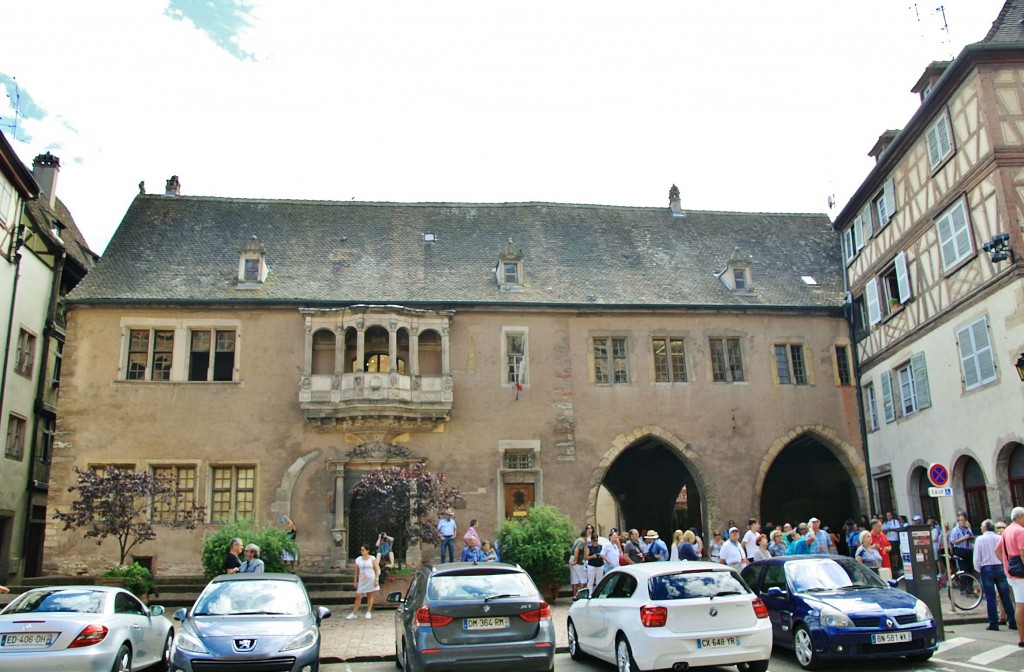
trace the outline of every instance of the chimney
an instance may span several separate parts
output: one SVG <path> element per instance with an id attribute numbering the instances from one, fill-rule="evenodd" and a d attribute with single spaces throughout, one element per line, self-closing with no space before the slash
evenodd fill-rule
<path id="1" fill-rule="evenodd" d="M 53 155 L 49 151 L 44 154 L 37 155 L 34 159 L 32 172 L 34 177 L 46 199 L 50 209 L 54 211 L 56 203 L 56 187 L 60 164 L 59 158 Z"/>
<path id="2" fill-rule="evenodd" d="M 669 196 L 670 206 L 673 216 L 682 217 L 684 214 L 681 209 L 681 203 L 680 192 L 677 186 L 673 184 L 670 189 Z"/>
<path id="3" fill-rule="evenodd" d="M 875 158 L 877 164 L 883 154 L 900 132 L 900 129 L 889 129 L 882 133 L 872 148 L 868 153 L 869 157 Z"/>
<path id="4" fill-rule="evenodd" d="M 177 175 L 174 175 L 166 181 L 165 192 L 165 196 L 179 196 L 181 192 L 181 185 Z"/>

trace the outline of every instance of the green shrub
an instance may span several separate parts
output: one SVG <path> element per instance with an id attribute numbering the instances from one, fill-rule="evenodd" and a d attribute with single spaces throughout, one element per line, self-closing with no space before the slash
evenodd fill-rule
<path id="1" fill-rule="evenodd" d="M 152 591 L 154 584 L 152 572 L 135 561 L 132 565 L 116 565 L 100 576 L 107 578 L 124 578 L 124 588 L 139 597 L 143 597 L 149 595 Z"/>
<path id="2" fill-rule="evenodd" d="M 567 568 L 564 556 L 566 549 L 570 547 L 577 533 L 572 520 L 550 504 L 529 508 L 526 517 L 506 521 L 499 526 L 497 537 L 502 561 L 519 564 L 531 577 L 542 592 L 567 582 Z"/>
<path id="3" fill-rule="evenodd" d="M 201 557 L 205 575 L 210 578 L 223 573 L 224 562 L 231 540 L 236 537 L 241 538 L 244 545 L 253 543 L 260 547 L 260 557 L 264 562 L 266 572 L 286 572 L 290 570 L 282 560 L 282 551 L 286 549 L 294 556 L 299 557 L 296 543 L 287 537 L 285 530 L 275 526 L 260 527 L 247 519 L 221 525 L 218 529 L 206 533 L 203 540 Z"/>

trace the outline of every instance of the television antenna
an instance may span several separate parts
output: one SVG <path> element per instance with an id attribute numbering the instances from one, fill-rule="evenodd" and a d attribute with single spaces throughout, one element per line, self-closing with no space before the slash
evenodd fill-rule
<path id="1" fill-rule="evenodd" d="M 14 112 L 14 117 L 13 121 L 7 121 L 0 125 L 11 130 L 11 136 L 13 140 L 17 140 L 17 136 L 20 113 L 20 89 L 15 76 L 10 79 L 14 85 L 14 93 L 13 97 L 9 91 L 6 95 L 8 99 L 11 100 L 12 108 Z M 4 120 L 1 116 L 0 120 Z"/>

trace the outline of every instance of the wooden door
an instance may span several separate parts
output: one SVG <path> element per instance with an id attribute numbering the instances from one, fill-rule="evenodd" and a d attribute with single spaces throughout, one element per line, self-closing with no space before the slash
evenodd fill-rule
<path id="1" fill-rule="evenodd" d="M 534 505 L 535 501 L 535 487 L 533 483 L 513 483 L 504 485 L 505 517 L 509 518 L 525 516 L 528 508 Z"/>

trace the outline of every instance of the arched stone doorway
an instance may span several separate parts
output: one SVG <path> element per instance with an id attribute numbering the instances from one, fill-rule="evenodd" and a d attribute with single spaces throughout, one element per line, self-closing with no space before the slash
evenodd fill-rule
<path id="1" fill-rule="evenodd" d="M 841 531 L 844 521 L 867 512 L 866 501 L 861 492 L 862 488 L 857 477 L 863 474 L 863 464 L 848 446 L 837 454 L 816 432 L 805 431 L 769 451 L 765 459 L 771 462 L 765 471 L 760 494 L 760 521 L 780 525 L 785 522 L 795 523 L 817 517 L 834 531 Z"/>
<path id="2" fill-rule="evenodd" d="M 708 491 L 706 475 L 702 473 L 693 453 L 680 441 L 670 434 L 657 428 L 645 427 L 617 438 L 596 471 L 590 499 L 591 517 L 595 515 L 599 490 L 603 487 L 611 496 L 618 510 L 618 519 L 623 529 L 656 529 L 663 539 L 670 540 L 673 530 L 695 527 L 703 533 L 706 527 L 712 496 Z M 685 505 L 679 499 L 685 491 Z"/>
<path id="3" fill-rule="evenodd" d="M 990 512 L 987 481 L 982 467 L 973 457 L 965 455 L 957 459 L 953 472 L 953 478 L 954 484 L 959 486 L 960 492 L 960 500 L 963 504 L 963 510 L 967 513 L 968 520 L 974 528 L 978 528 L 983 520 L 990 517 Z"/>

